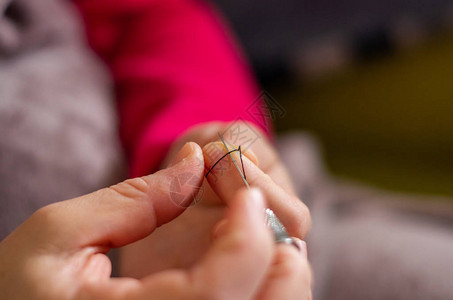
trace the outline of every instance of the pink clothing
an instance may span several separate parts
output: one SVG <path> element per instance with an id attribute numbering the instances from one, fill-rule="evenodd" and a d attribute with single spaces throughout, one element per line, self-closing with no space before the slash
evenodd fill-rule
<path id="1" fill-rule="evenodd" d="M 238 53 L 237 47 L 219 19 L 208 4 L 202 1 L 188 0 L 75 0 L 86 22 L 89 40 L 92 47 L 106 62 L 114 76 L 120 120 L 120 135 L 131 165 L 130 176 L 145 175 L 157 169 L 171 145 L 184 131 L 197 124 L 212 121 L 232 121 L 238 118 L 256 123 L 246 112 L 260 92 L 245 61 Z"/>

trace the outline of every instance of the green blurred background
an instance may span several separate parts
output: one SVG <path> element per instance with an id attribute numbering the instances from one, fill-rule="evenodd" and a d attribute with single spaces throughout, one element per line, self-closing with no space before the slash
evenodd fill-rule
<path id="1" fill-rule="evenodd" d="M 453 2 L 449 0 L 340 0 L 336 1 L 318 0 L 271 0 L 260 2 L 249 0 L 214 0 L 233 26 L 264 88 L 286 109 L 286 117 L 275 119 L 276 128 L 280 133 L 297 130 L 309 131 L 317 137 L 322 145 L 327 166 L 334 175 L 370 185 L 403 192 L 453 196 Z"/>
<path id="2" fill-rule="evenodd" d="M 313 132 L 318 136 L 323 146 L 328 167 L 334 174 L 393 190 L 453 196 L 453 34 L 443 34 L 431 38 L 415 48 L 370 62 L 353 65 L 342 71 L 326 77 L 303 81 L 287 86 L 271 89 L 271 94 L 282 103 L 287 111 L 286 117 L 276 120 L 277 131 L 282 132 L 299 128 Z"/>

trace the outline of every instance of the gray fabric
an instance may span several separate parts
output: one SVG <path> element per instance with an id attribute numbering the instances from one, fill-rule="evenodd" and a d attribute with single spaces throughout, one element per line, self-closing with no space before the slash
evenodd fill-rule
<path id="1" fill-rule="evenodd" d="M 103 67 L 88 49 L 76 12 L 66 1 L 50 0 L 0 0 L 0 207 L 0 239 L 2 239 L 37 209 L 47 204 L 81 195 L 118 181 L 121 176 L 122 158 L 117 135 L 117 128 L 110 79 Z"/>
<path id="2" fill-rule="evenodd" d="M 312 215 L 313 225 L 307 241 L 309 256 L 315 275 L 314 300 L 330 299 L 453 299 L 453 210 L 452 199 L 397 194 L 361 186 L 357 184 L 332 179 L 324 170 L 316 140 L 306 134 L 291 134 L 280 139 L 278 144 L 281 156 L 293 177 L 300 196 L 309 205 Z"/>

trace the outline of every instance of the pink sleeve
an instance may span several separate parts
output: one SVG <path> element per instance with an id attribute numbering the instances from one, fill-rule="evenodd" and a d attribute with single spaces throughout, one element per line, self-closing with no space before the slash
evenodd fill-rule
<path id="1" fill-rule="evenodd" d="M 249 69 L 222 23 L 209 5 L 202 1 L 192 0 L 79 0 L 78 3 L 86 22 L 91 45 L 108 64 L 114 76 L 120 117 L 120 135 L 131 165 L 131 176 L 140 176 L 156 170 L 173 142 L 185 131 L 196 124 L 212 121 L 232 121 L 239 118 L 256 123 L 246 112 L 260 92 Z"/>

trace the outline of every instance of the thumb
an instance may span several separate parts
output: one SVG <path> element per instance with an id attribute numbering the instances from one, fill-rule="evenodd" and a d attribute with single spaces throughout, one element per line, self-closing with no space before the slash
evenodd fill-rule
<path id="1" fill-rule="evenodd" d="M 191 271 L 191 276 L 194 287 L 213 292 L 218 297 L 206 297 L 210 299 L 251 299 L 265 277 L 273 256 L 273 243 L 270 230 L 266 226 L 264 220 L 265 205 L 263 196 L 258 189 L 245 190 L 241 189 L 230 202 L 223 225 L 216 237 L 212 246 L 207 252 L 203 258 Z"/>
<path id="2" fill-rule="evenodd" d="M 200 187 L 203 179 L 204 165 L 202 151 L 196 143 L 187 143 L 180 151 L 176 157 L 176 161 L 168 168 L 147 176 L 127 180 L 111 187 L 102 189 L 93 193 L 47 206 L 37 211 L 30 219 L 30 224 L 36 228 L 36 234 L 51 240 L 54 245 L 58 245 L 65 249 L 93 246 L 120 247 L 143 238 L 152 233 L 155 228 L 174 219 L 183 212 L 188 205 L 192 202 Z M 36 226 L 36 222 L 44 223 L 44 231 L 42 226 Z"/>

